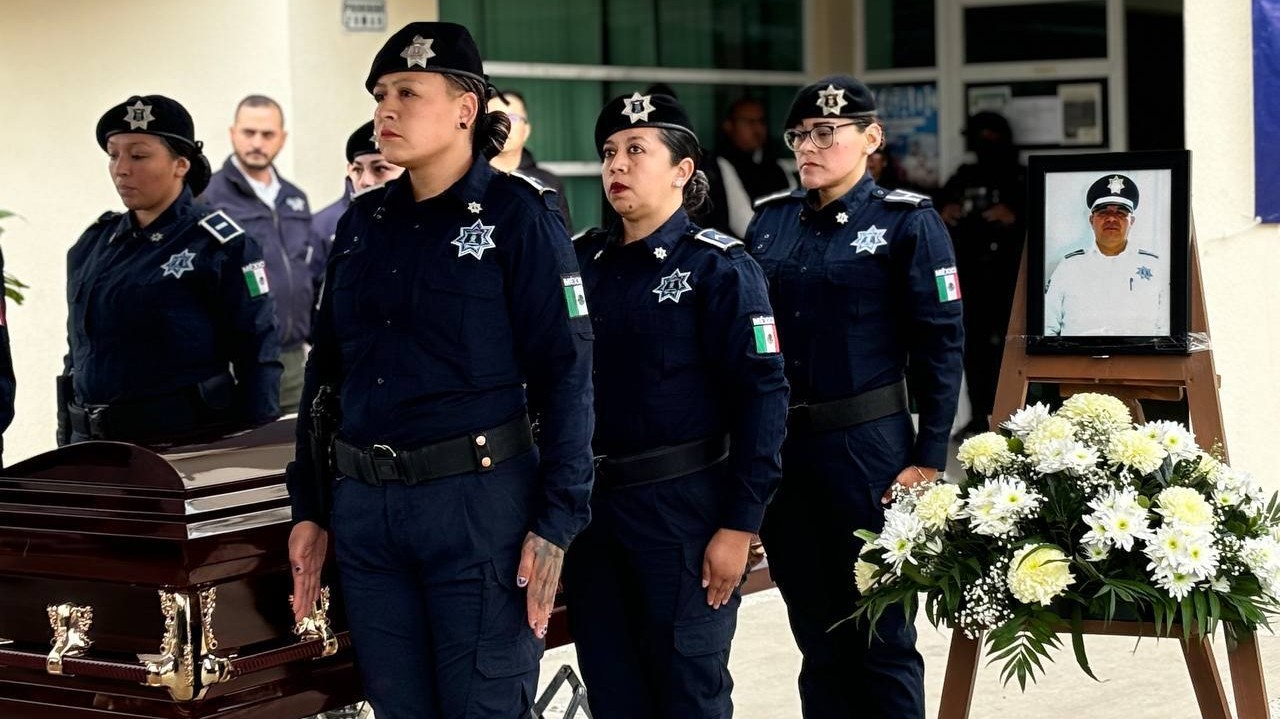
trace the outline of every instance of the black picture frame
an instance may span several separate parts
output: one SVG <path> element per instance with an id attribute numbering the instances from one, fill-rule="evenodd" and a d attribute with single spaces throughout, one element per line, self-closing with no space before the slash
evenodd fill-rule
<path id="1" fill-rule="evenodd" d="M 1063 155 L 1036 155 L 1029 158 L 1028 183 L 1027 353 L 1088 355 L 1185 353 L 1189 351 L 1190 277 L 1190 154 L 1187 150 Z M 1112 188 L 1112 178 L 1120 178 L 1108 196 L 1126 193 L 1124 178 L 1138 188 L 1138 199 L 1127 230 L 1125 251 L 1114 259 L 1104 259 L 1097 247 L 1087 195 L 1096 182 Z M 1134 329 L 1149 326 L 1150 333 Z"/>

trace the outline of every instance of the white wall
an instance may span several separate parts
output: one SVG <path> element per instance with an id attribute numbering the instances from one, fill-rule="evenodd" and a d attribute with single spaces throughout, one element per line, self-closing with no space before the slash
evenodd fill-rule
<path id="1" fill-rule="evenodd" d="M 1215 360 L 1221 380 L 1221 394 L 1232 464 L 1255 474 L 1272 491 L 1280 490 L 1280 477 L 1270 472 L 1270 452 L 1276 450 L 1276 412 L 1280 407 L 1280 364 L 1276 363 L 1280 347 L 1280 284 L 1273 274 L 1280 232 L 1276 225 L 1254 226 L 1254 142 L 1252 84 L 1251 2 L 1185 2 L 1186 138 L 1192 153 L 1192 204 L 1200 249 Z"/>
<path id="2" fill-rule="evenodd" d="M 6 220 L 3 238 L 7 269 L 31 286 L 24 306 L 9 305 L 8 318 L 19 387 L 15 422 L 5 434 L 7 464 L 52 446 L 54 434 L 54 376 L 60 372 L 65 346 L 65 253 L 87 225 L 104 211 L 121 209 L 107 173 L 105 155 L 96 144 L 93 130 L 102 112 L 133 94 L 164 94 L 179 100 L 193 114 L 197 136 L 206 142 L 206 153 L 217 170 L 230 151 L 227 132 L 237 100 L 250 93 L 268 94 L 284 106 L 290 139 L 276 163 L 280 171 L 307 191 L 317 209 L 336 199 L 341 190 L 346 137 L 371 115 L 372 103 L 362 84 L 373 56 L 388 34 L 410 21 L 436 19 L 436 0 L 388 0 L 388 33 L 347 33 L 341 26 L 341 0 L 156 0 L 5 0 L 0 16 L 0 94 L 6 106 L 0 117 L 0 205 L 23 216 Z"/>

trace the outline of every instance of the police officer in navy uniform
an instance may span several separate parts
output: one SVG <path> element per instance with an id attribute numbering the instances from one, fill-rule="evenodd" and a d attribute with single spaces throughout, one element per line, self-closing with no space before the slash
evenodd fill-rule
<path id="1" fill-rule="evenodd" d="M 93 438 L 151 444 L 170 444 L 216 428 L 243 427 L 278 417 L 279 351 L 272 296 L 260 248 L 230 217 L 192 200 L 207 184 L 211 172 L 187 110 L 164 95 L 133 96 L 107 111 L 97 123 L 97 142 L 108 153 L 110 174 L 127 212 L 107 212 L 88 228 L 68 253 L 68 352 L 59 384 L 59 444 Z"/>
<path id="2" fill-rule="evenodd" d="M 575 242 L 595 335 L 597 485 L 593 499 L 593 522 L 568 553 L 565 584 L 570 625 L 594 714 L 612 719 L 733 716 L 727 665 L 749 545 L 780 476 L 779 456 L 785 427 L 787 386 L 763 273 L 735 238 L 693 224 L 687 213 L 706 199 L 707 179 L 696 167 L 702 152 L 685 111 L 669 95 L 637 93 L 610 101 L 601 112 L 594 131 L 607 198 L 621 218 L 609 231 L 590 230 Z"/>
<path id="3" fill-rule="evenodd" d="M 852 621 L 832 627 L 853 613 L 857 598 L 852 572 L 861 543 L 852 535 L 859 527 L 877 531 L 883 524 L 883 505 L 892 499 L 891 485 L 911 485 L 932 479 L 945 467 L 949 431 L 955 413 L 962 370 L 963 329 L 954 258 L 947 230 L 925 196 L 879 188 L 866 172 L 867 157 L 884 141 L 871 92 L 851 76 L 831 76 L 800 90 L 793 101 L 783 137 L 795 156 L 803 189 L 762 199 L 745 240 L 767 275 L 792 390 L 792 405 L 783 455 L 784 478 L 765 518 L 762 534 L 772 574 L 786 602 L 792 629 L 804 657 L 799 682 L 805 719 L 861 717 L 923 718 L 923 662 L 916 648 L 912 617 L 888 610 L 875 627 Z M 914 431 L 906 400 L 905 375 L 909 366 L 919 416 L 919 432 Z"/>
<path id="4" fill-rule="evenodd" d="M 407 171 L 382 189 L 358 197 L 338 225 L 306 372 L 297 456 L 287 472 L 295 523 L 289 546 L 295 579 L 294 612 L 301 618 L 318 594 L 325 551 L 332 531 L 351 633 L 367 693 L 379 719 L 527 717 L 565 549 L 589 519 L 592 410 L 590 319 L 565 298 L 581 278 L 554 194 L 514 175 L 493 171 L 486 158 L 501 149 L 508 126 L 507 115 L 483 110 L 492 91 L 467 28 L 444 22 L 414 22 L 392 35 L 375 57 L 365 85 L 377 102 L 374 118 L 383 155 Z M 322 386 L 336 388 L 341 419 L 332 451 L 337 480 L 330 481 L 312 457 L 312 404 Z M 527 413 L 540 416 L 540 437 L 535 448 Z"/>

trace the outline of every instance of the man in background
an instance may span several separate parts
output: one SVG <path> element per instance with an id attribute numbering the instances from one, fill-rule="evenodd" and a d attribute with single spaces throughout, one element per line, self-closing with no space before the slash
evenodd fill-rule
<path id="1" fill-rule="evenodd" d="M 280 410 L 286 413 L 296 411 L 301 394 L 306 346 L 315 294 L 314 264 L 317 248 L 311 228 L 311 215 L 306 195 L 296 186 L 280 177 L 273 165 L 287 138 L 282 109 L 274 99 L 260 95 L 249 95 L 238 104 L 230 131 L 233 153 L 213 176 L 202 198 L 205 203 L 226 212 L 262 246 L 272 293 L 276 298 L 277 325 L 280 338 L 280 358 L 284 368 L 280 389 Z"/>
<path id="2" fill-rule="evenodd" d="M 494 169 L 506 172 L 516 171 L 535 180 L 543 186 L 556 191 L 559 203 L 559 212 L 567 230 L 572 233 L 572 226 L 567 198 L 564 192 L 562 181 L 554 174 L 537 166 L 534 156 L 525 146 L 531 134 L 531 124 L 527 107 L 523 96 L 516 90 L 504 90 L 488 101 L 488 111 L 493 112 L 505 112 L 512 125 L 501 153 L 491 159 L 490 164 Z"/>
<path id="3" fill-rule="evenodd" d="M 717 146 L 717 165 L 724 191 L 729 231 L 737 237 L 743 237 L 754 212 L 752 203 L 759 198 L 781 191 L 793 189 L 797 186 L 785 163 L 767 148 L 768 127 L 764 104 L 758 99 L 746 97 L 733 102 L 720 126 L 722 137 Z"/>

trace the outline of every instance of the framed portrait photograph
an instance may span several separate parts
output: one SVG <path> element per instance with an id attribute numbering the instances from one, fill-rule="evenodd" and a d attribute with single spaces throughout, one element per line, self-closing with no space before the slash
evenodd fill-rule
<path id="1" fill-rule="evenodd" d="M 1094 355 L 1120 353 L 1182 353 L 1188 351 L 1190 229 L 1189 175 L 1190 155 L 1187 151 L 1032 156 L 1029 160 L 1027 336 L 1027 352 Z"/>

